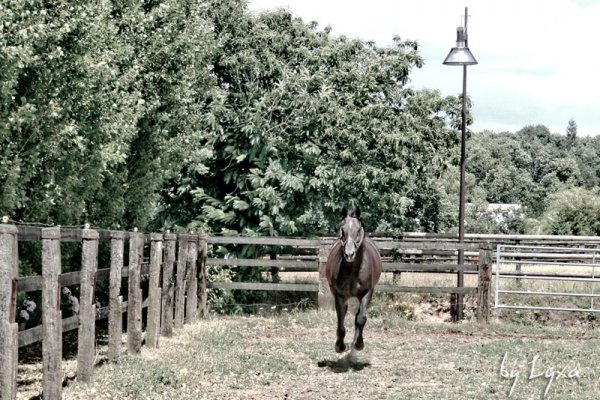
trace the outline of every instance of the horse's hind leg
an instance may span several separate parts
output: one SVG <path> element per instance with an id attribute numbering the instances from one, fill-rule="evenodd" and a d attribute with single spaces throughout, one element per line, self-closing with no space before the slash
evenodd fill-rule
<path id="1" fill-rule="evenodd" d="M 359 299 L 359 308 L 356 315 L 355 320 L 355 329 L 353 343 L 352 341 L 351 355 L 355 355 L 355 352 L 364 349 L 363 330 L 366 323 L 367 322 L 368 306 L 371 300 L 373 294 L 373 290 L 371 289 L 360 298 Z"/>
<path id="2" fill-rule="evenodd" d="M 335 297 L 335 304 L 337 319 L 337 338 L 336 342 L 335 347 L 336 352 L 341 353 L 346 351 L 347 347 L 345 343 L 344 344 L 345 332 L 344 321 L 348 306 L 347 305 L 347 299 L 345 299 L 341 296 L 336 294 Z"/>

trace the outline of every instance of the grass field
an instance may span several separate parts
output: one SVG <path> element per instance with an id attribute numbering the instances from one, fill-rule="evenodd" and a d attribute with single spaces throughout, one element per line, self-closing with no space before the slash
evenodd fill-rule
<path id="1" fill-rule="evenodd" d="M 366 347 L 355 364 L 334 352 L 335 330 L 334 312 L 294 311 L 292 307 L 278 307 L 274 315 L 271 306 L 257 307 L 255 316 L 214 316 L 178 331 L 173 338 L 161 338 L 160 349 L 154 350 L 143 347 L 139 357 L 126 356 L 116 365 L 106 363 L 105 337 L 99 337 L 95 384 L 89 386 L 79 385 L 76 380 L 76 363 L 73 352 L 65 348 L 64 370 L 67 378 L 64 399 L 427 399 L 597 399 L 600 384 L 600 334 L 594 314 L 568 312 L 493 310 L 491 323 L 483 326 L 473 322 L 475 306 L 474 297 L 465 296 L 467 321 L 460 324 L 448 324 L 450 303 L 448 295 L 404 293 L 390 294 L 376 293 L 365 332 Z M 38 348 L 19 365 L 19 399 L 41 399 L 41 365 Z M 380 283 L 410 286 L 455 286 L 455 274 L 430 274 L 402 273 L 401 277 L 384 274 Z M 588 283 L 529 281 L 517 282 L 513 280 L 501 283 L 504 290 L 591 291 Z M 505 304 L 520 302 L 589 307 L 589 299 L 504 295 Z M 281 273 L 282 282 L 317 282 L 316 273 Z M 277 302 L 294 304 L 297 295 L 280 292 Z M 353 316 L 349 313 L 346 322 L 349 341 L 353 332 Z M 316 302 L 316 293 L 302 299 L 303 308 Z M 466 286 L 476 286 L 476 276 L 467 275 L 465 281 Z M 544 272 L 564 272 L 545 268 Z"/>
<path id="2" fill-rule="evenodd" d="M 211 317 L 176 332 L 173 338 L 162 338 L 160 348 L 155 351 L 144 347 L 139 357 L 125 356 L 118 365 L 104 364 L 96 369 L 95 383 L 88 387 L 72 381 L 64 390 L 64 399 L 506 399 L 597 399 L 600 386 L 600 332 L 588 326 L 565 328 L 496 323 L 481 325 L 471 322 L 457 324 L 414 322 L 392 315 L 370 318 L 365 331 L 365 348 L 356 363 L 350 363 L 334 352 L 335 317 L 333 312 L 308 311 L 261 317 Z"/>

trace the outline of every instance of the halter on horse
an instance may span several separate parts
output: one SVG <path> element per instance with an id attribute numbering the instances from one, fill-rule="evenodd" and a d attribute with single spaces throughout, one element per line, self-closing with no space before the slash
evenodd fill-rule
<path id="1" fill-rule="evenodd" d="M 379 250 L 372 240 L 366 236 L 360 217 L 360 211 L 358 207 L 354 212 L 344 210 L 342 214 L 343 219 L 339 232 L 339 237 L 332 247 L 326 265 L 326 274 L 331 291 L 334 298 L 337 317 L 337 337 L 335 348 L 338 353 L 346 351 L 348 346 L 344 343 L 345 332 L 344 321 L 348 307 L 347 303 L 350 297 L 356 297 L 359 302 L 359 308 L 355 320 L 355 333 L 351 346 L 350 359 L 356 359 L 356 351 L 362 350 L 364 346 L 363 337 L 363 329 L 367 320 L 367 308 L 372 298 L 375 286 L 379 279 L 381 272 L 381 260 Z"/>

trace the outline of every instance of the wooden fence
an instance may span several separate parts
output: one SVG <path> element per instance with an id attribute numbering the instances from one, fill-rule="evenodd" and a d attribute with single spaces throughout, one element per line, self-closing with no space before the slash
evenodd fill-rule
<path id="1" fill-rule="evenodd" d="M 43 350 L 43 395 L 45 399 L 60 399 L 62 395 L 63 374 L 62 365 L 62 332 L 78 329 L 77 380 L 84 382 L 92 382 L 96 354 L 95 341 L 95 320 L 108 317 L 108 360 L 115 362 L 122 354 L 122 313 L 127 311 L 127 351 L 131 354 L 139 354 L 142 344 L 142 308 L 147 307 L 145 346 L 156 347 L 159 343 L 159 337 L 172 335 L 173 327 L 180 327 L 206 314 L 206 280 L 198 267 L 198 260 L 205 259 L 205 237 L 191 234 L 146 234 L 135 232 L 19 227 L 0 224 L 0 361 L 1 399 L 16 399 L 17 348 L 41 341 Z M 42 325 L 19 332 L 16 321 L 17 293 L 42 290 Z M 18 241 L 41 241 L 42 276 L 18 277 Z M 81 242 L 81 271 L 61 273 L 61 241 Z M 62 319 L 60 304 L 62 286 L 79 285 L 79 314 Z M 96 282 L 109 280 L 109 306 L 97 308 L 94 293 Z M 110 242 L 110 267 L 98 269 L 98 250 L 100 241 Z M 127 301 L 123 301 L 121 278 L 127 278 L 128 286 Z M 128 265 L 124 265 L 127 241 Z"/>
<path id="2" fill-rule="evenodd" d="M 0 399 L 14 399 L 16 395 L 17 352 L 19 347 L 43 341 L 43 394 L 45 399 L 59 399 L 62 395 L 62 333 L 78 329 L 77 380 L 88 383 L 93 380 L 95 350 L 95 320 L 108 317 L 108 360 L 117 361 L 122 352 L 123 312 L 127 312 L 126 351 L 131 354 L 139 354 L 142 344 L 142 308 L 147 307 L 145 338 L 146 347 L 159 346 L 160 336 L 171 336 L 174 330 L 207 314 L 207 288 L 318 292 L 319 307 L 331 308 L 332 300 L 323 270 L 333 238 L 308 239 L 261 237 L 208 237 L 191 234 L 164 234 L 83 229 L 37 228 L 0 225 L 0 365 L 2 389 Z M 384 257 L 383 272 L 437 272 L 456 273 L 471 272 L 479 274 L 478 285 L 471 287 L 417 287 L 386 285 L 378 285 L 378 292 L 414 292 L 446 294 L 472 294 L 478 297 L 477 320 L 486 321 L 489 314 L 489 285 L 491 274 L 491 251 L 486 244 L 474 243 L 401 241 L 381 238 L 375 240 Z M 311 284 L 240 282 L 207 282 L 206 265 L 233 267 L 266 268 L 273 271 L 312 271 L 319 276 L 318 283 Z M 42 291 L 42 325 L 19 332 L 16 321 L 17 292 Z M 18 277 L 18 241 L 42 241 L 42 276 Z M 61 264 L 61 242 L 77 242 L 81 244 L 81 271 L 63 272 Z M 61 288 L 79 284 L 79 314 L 62 319 L 60 307 Z M 94 295 L 95 283 L 109 280 L 109 305 L 97 308 Z M 208 257 L 209 254 L 240 254 L 238 250 L 258 245 L 261 256 L 253 258 Z M 447 262 L 460 250 L 478 255 L 476 264 L 462 264 Z M 110 245 L 109 267 L 98 265 L 99 244 L 102 240 Z M 128 287 L 125 300 L 121 285 L 123 277 L 127 279 Z M 434 261 L 441 254 L 445 257 L 443 262 Z M 231 248 L 220 251 L 219 247 Z"/>
<path id="3" fill-rule="evenodd" d="M 373 238 L 384 257 L 383 272 L 422 272 L 457 273 L 472 272 L 478 274 L 478 286 L 468 287 L 447 286 L 424 287 L 385 285 L 378 285 L 376 291 L 385 293 L 404 292 L 412 292 L 442 294 L 473 294 L 478 296 L 477 320 L 487 321 L 489 314 L 489 285 L 491 277 L 491 268 L 492 248 L 484 243 L 432 242 L 406 242 L 382 238 Z M 251 238 L 229 237 L 207 237 L 206 241 L 207 245 L 226 246 L 252 245 L 270 248 L 275 247 L 280 249 L 277 254 L 273 253 L 267 258 L 209 258 L 205 261 L 207 265 L 262 268 L 269 267 L 279 271 L 287 271 L 318 272 L 319 276 L 318 284 L 235 282 L 207 282 L 207 288 L 283 291 L 295 291 L 318 292 L 319 308 L 333 308 L 333 300 L 325 274 L 325 264 L 334 238 L 318 239 L 301 239 L 262 237 Z M 460 250 L 477 255 L 475 264 L 447 262 L 456 258 Z M 398 256 L 408 258 L 406 261 L 394 261 Z M 435 257 L 443 257 L 443 262 L 436 262 Z"/>

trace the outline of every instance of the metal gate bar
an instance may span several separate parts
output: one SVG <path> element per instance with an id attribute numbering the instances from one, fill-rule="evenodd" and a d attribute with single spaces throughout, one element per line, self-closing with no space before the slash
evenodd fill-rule
<path id="1" fill-rule="evenodd" d="M 508 245 L 498 245 L 496 250 L 495 295 L 494 308 L 503 309 L 594 312 L 600 312 L 600 309 L 594 309 L 594 299 L 600 296 L 600 294 L 595 294 L 595 283 L 600 281 L 600 277 L 596 276 L 597 259 L 600 249 L 559 247 Z M 576 282 L 583 284 L 587 282 L 591 283 L 591 293 L 530 290 L 509 290 L 500 288 L 500 280 L 512 280 L 520 284 L 521 280 L 555 281 Z M 517 296 L 538 296 L 576 298 L 590 298 L 590 308 L 562 307 L 553 307 L 542 305 L 529 305 L 525 304 L 517 305 L 502 304 L 501 299 L 502 294 Z M 584 277 L 563 276 L 559 273 L 548 272 L 545 276 L 542 271 L 517 273 L 511 271 L 501 272 L 505 264 L 518 265 L 561 267 L 573 267 L 589 269 L 591 273 L 590 277 L 585 278 L 586 272 L 581 272 Z"/>
<path id="2" fill-rule="evenodd" d="M 505 278 L 510 279 L 510 278 L 514 279 L 535 280 L 548 280 L 569 281 L 592 282 L 600 282 L 600 278 L 584 278 L 570 277 L 564 276 L 566 277 L 554 276 L 542 276 L 538 275 L 532 276 L 524 274 L 514 274 L 512 275 L 502 275 L 498 278 L 502 279 Z"/>
<path id="3" fill-rule="evenodd" d="M 535 261 L 517 260 L 513 260 L 503 259 L 499 261 L 502 263 L 516 263 L 530 265 L 563 265 L 566 263 L 560 263 L 545 261 Z M 576 264 L 571 264 L 580 267 L 594 267 L 599 265 L 592 263 L 580 263 Z"/>
<path id="4" fill-rule="evenodd" d="M 499 293 L 513 294 L 536 295 L 558 296 L 573 297 L 600 297 L 600 294 L 596 294 L 574 293 L 549 292 L 533 291 L 523 291 L 503 290 L 499 290 Z"/>
<path id="5" fill-rule="evenodd" d="M 600 309 L 596 309 L 568 308 L 554 307 L 532 306 L 517 306 L 501 305 L 495 308 L 506 309 L 514 309 L 535 310 L 558 311 L 565 311 L 586 312 L 600 312 Z"/>

